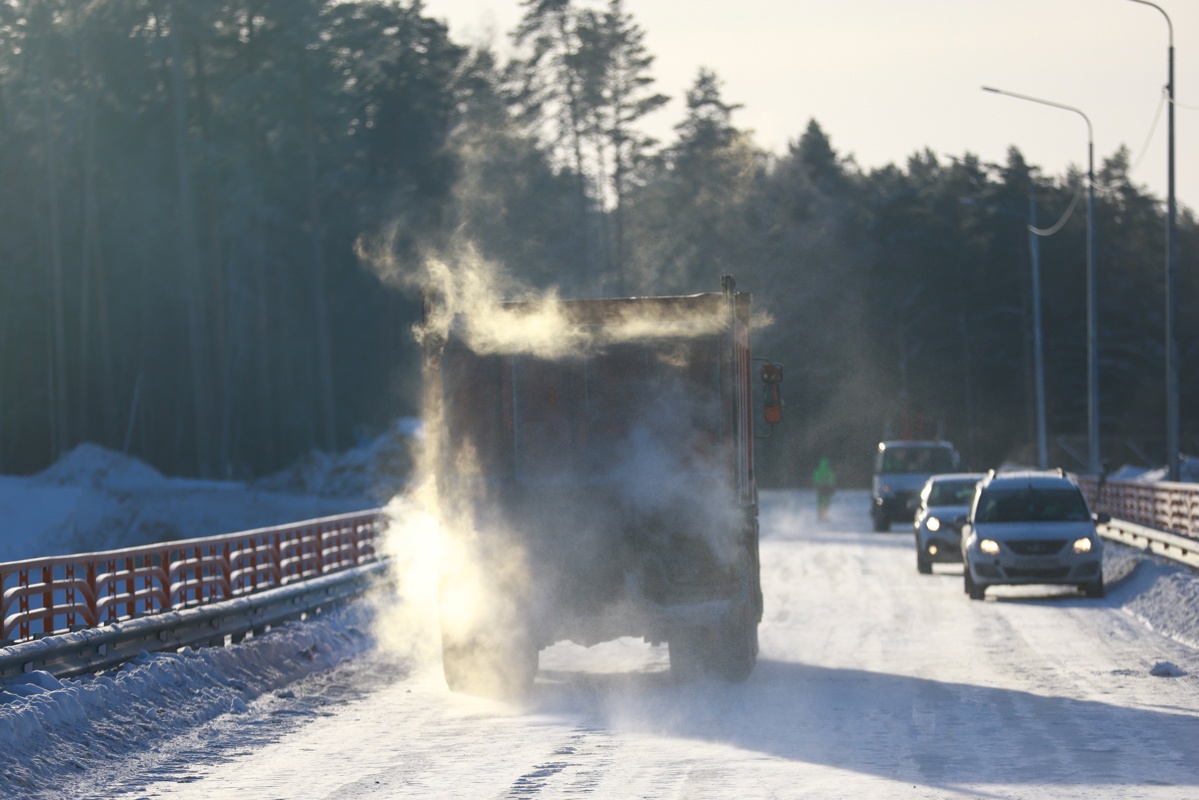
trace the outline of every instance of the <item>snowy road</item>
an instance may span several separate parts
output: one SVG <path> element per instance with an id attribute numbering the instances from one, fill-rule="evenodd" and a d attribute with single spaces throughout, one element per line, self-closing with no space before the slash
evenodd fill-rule
<path id="1" fill-rule="evenodd" d="M 124 764 L 119 774 L 89 773 L 78 796 L 181 798 L 630 798 L 1189 798 L 1199 796 L 1199 652 L 1150 631 L 1120 607 L 1121 580 L 1113 580 L 1107 600 L 1088 600 L 1059 589 L 995 589 L 984 603 L 967 600 L 959 569 L 939 566 L 931 577 L 916 573 L 910 530 L 870 533 L 864 493 L 841 493 L 830 522 L 814 521 L 809 495 L 780 491 L 763 496 L 763 583 L 766 599 L 759 667 L 744 685 L 672 683 L 665 649 L 627 640 L 589 649 L 562 644 L 542 653 L 540 677 L 528 702 L 514 706 L 450 694 L 434 670 L 379 651 L 258 701 L 248 714 L 224 716 L 177 742 Z M 1162 661 L 1177 666 L 1174 676 L 1154 677 L 1150 671 Z"/>

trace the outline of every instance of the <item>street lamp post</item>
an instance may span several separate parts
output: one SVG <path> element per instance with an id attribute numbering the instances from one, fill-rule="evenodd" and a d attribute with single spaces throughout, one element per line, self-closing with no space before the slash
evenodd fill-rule
<path id="1" fill-rule="evenodd" d="M 1037 452 L 1039 468 L 1044 469 L 1048 467 L 1047 437 L 1045 413 L 1045 399 L 1040 284 L 1039 245 L 1039 234 L 1036 227 L 1036 205 L 1035 196 L 1030 189 L 1029 196 L 1029 222 L 1028 229 L 1032 278 L 1034 326 L 1034 371 L 1037 435 Z"/>
<path id="2" fill-rule="evenodd" d="M 1089 117 L 1082 111 L 1074 107 L 1038 98 L 985 86 L 982 90 L 1069 111 L 1080 115 L 1086 123 L 1088 136 L 1088 194 L 1086 260 L 1087 266 L 1087 339 L 1088 387 L 1088 468 L 1091 474 L 1099 475 L 1100 469 L 1098 386 L 1097 285 L 1095 258 L 1093 129 Z"/>
<path id="3" fill-rule="evenodd" d="M 1159 6 L 1147 0 L 1130 0 L 1156 9 L 1165 17 L 1168 27 L 1168 79 L 1167 84 L 1168 106 L 1168 171 L 1167 226 L 1165 335 L 1166 341 L 1166 393 L 1167 397 L 1166 430 L 1166 454 L 1169 481 L 1179 481 L 1180 434 L 1179 427 L 1179 364 L 1176 331 L 1177 304 L 1176 299 L 1177 262 L 1175 180 L 1175 107 L 1173 26 L 1169 15 Z"/>
<path id="4" fill-rule="evenodd" d="M 1037 464 L 1040 469 L 1048 468 L 1048 455 L 1043 356 L 1043 343 L 1041 307 L 1039 242 L 1040 236 L 1049 234 L 1037 227 L 1036 203 L 1034 193 L 1030 188 L 1029 197 L 1029 213 L 1026 226 L 1029 238 L 1033 315 L 1034 392 Z M 977 202 L 970 198 L 962 197 L 960 203 L 983 208 L 1024 221 L 1019 214 L 1005 208 Z"/>

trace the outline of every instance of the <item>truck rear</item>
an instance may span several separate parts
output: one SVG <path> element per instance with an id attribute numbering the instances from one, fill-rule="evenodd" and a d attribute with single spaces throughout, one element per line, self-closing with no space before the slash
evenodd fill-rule
<path id="1" fill-rule="evenodd" d="M 462 315 L 441 321 L 443 334 L 425 337 L 426 406 L 443 538 L 440 604 L 444 674 L 451 689 L 482 692 L 509 691 L 532 683 L 540 649 L 565 639 L 587 646 L 629 635 L 668 645 L 673 673 L 743 680 L 755 666 L 762 597 L 759 582 L 757 492 L 754 476 L 750 330 L 751 297 L 726 277 L 721 292 L 689 296 L 508 303 L 487 309 L 486 337 Z M 777 413 L 777 381 L 765 393 Z M 433 301 L 426 315 L 440 313 Z"/>

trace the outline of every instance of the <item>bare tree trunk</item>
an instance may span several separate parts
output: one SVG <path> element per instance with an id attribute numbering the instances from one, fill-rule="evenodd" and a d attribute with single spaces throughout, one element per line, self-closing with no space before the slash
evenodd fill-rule
<path id="1" fill-rule="evenodd" d="M 196 219 L 207 221 L 208 240 L 206 272 L 209 284 L 206 307 L 207 330 L 210 337 L 210 367 L 212 378 L 208 389 L 217 427 L 217 438 L 210 445 L 210 457 L 215 457 L 218 468 L 223 472 L 231 465 L 233 392 L 229 333 L 226 264 L 222 252 L 220 231 L 213 208 L 213 192 L 205 176 L 207 172 L 201 156 L 199 166 L 199 177 L 196 192 L 200 209 Z M 191 57 L 194 64 L 194 86 L 197 99 L 196 114 L 201 138 L 206 141 L 210 139 L 212 102 L 206 80 L 207 71 L 202 44 L 197 38 L 192 40 Z"/>
<path id="2" fill-rule="evenodd" d="M 5 458 L 4 437 L 5 421 L 4 417 L 5 409 L 6 387 L 6 373 L 5 366 L 8 362 L 7 353 L 7 328 L 6 321 L 9 317 L 7 303 L 0 307 L 0 475 L 5 471 Z"/>
<path id="3" fill-rule="evenodd" d="M 316 375 L 320 407 L 318 418 L 321 424 L 321 441 L 326 451 L 335 452 L 337 444 L 337 426 L 329 324 L 326 297 L 326 266 L 324 248 L 324 228 L 320 210 L 315 138 L 313 126 L 310 87 L 303 65 L 301 65 L 302 98 L 305 133 L 306 165 L 308 189 L 309 234 L 312 240 L 312 281 L 314 321 L 317 354 Z"/>
<path id="4" fill-rule="evenodd" d="M 117 404 L 117 371 L 112 340 L 111 319 L 107 287 L 108 283 L 104 261 L 99 245 L 99 222 L 93 217 L 94 230 L 91 236 L 93 251 L 94 299 L 96 311 L 96 331 L 98 339 L 98 364 L 100 407 L 103 437 L 105 441 L 113 442 L 120 429 L 120 410 Z M 93 188 L 92 206 L 96 207 Z"/>
<path id="5" fill-rule="evenodd" d="M 562 49 L 562 61 L 566 74 L 566 85 L 569 121 L 569 133 L 579 191 L 578 197 L 579 203 L 580 231 L 584 253 L 588 252 L 589 232 L 589 212 L 587 194 L 587 177 L 583 152 L 582 102 L 575 72 L 571 65 L 576 49 L 573 45 L 572 34 L 568 26 L 565 11 L 558 11 L 557 16 L 558 31 Z"/>
<path id="6" fill-rule="evenodd" d="M 48 233 L 51 281 L 52 331 L 50 353 L 51 456 L 55 458 L 64 452 L 70 440 L 67 416 L 66 343 L 63 261 L 61 235 L 61 214 L 58 201 L 56 152 L 50 120 L 49 87 L 43 66 L 40 72 L 43 132 L 45 149 L 46 191 L 49 229 Z"/>
<path id="7" fill-rule="evenodd" d="M 253 296 L 258 304 L 254 320 L 256 326 L 255 337 L 257 345 L 254 356 L 257 365 L 254 371 L 257 382 L 256 402 L 254 406 L 258 440 L 255 448 L 264 462 L 273 468 L 277 460 L 277 439 L 280 428 L 278 414 L 271 411 L 276 405 L 272 375 L 277 353 L 272 346 L 271 311 L 267 300 L 270 296 L 266 268 L 260 253 L 254 253 L 250 267 L 253 281 Z"/>
<path id="8" fill-rule="evenodd" d="M 76 390 L 78 394 L 77 407 L 77 430 L 82 441 L 88 439 L 90 400 L 91 392 L 89 382 L 91 325 L 90 320 L 90 298 L 92 272 L 91 257 L 93 242 L 95 208 L 94 199 L 95 98 L 93 94 L 89 98 L 84 147 L 84 158 L 83 215 L 80 260 L 78 373 Z"/>
<path id="9" fill-rule="evenodd" d="M 625 167 L 619 149 L 615 156 L 614 181 L 615 204 L 612 211 L 613 237 L 613 259 L 617 280 L 618 294 L 622 296 L 626 295 L 626 273 L 624 252 L 625 248 L 624 242 L 625 236 L 624 222 L 625 196 L 624 180 L 625 174 Z"/>
<path id="10" fill-rule="evenodd" d="M 204 284 L 200 274 L 199 251 L 187 133 L 186 98 L 182 63 L 181 20 L 178 2 L 172 2 L 169 38 L 172 65 L 171 76 L 172 84 L 180 227 L 180 258 L 183 270 L 192 389 L 194 446 L 197 472 L 202 477 L 211 476 L 211 401 L 210 382 L 214 377 L 211 372 L 209 339 L 206 327 Z"/>

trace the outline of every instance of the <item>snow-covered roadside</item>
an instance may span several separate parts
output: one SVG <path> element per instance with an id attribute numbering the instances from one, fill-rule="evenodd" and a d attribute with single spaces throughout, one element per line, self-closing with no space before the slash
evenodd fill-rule
<path id="1" fill-rule="evenodd" d="M 60 681 L 44 673 L 32 673 L 25 682 L 0 688 L 0 797 L 112 797 L 94 784 L 85 793 L 77 790 L 80 775 L 93 782 L 133 758 L 153 762 L 163 753 L 194 748 L 198 761 L 204 758 L 203 738 L 214 719 L 240 721 L 263 728 L 302 721 L 316 713 L 310 683 L 330 674 L 356 691 L 352 658 L 378 651 L 372 606 L 362 602 L 303 623 L 290 624 L 237 645 L 173 654 L 146 654 L 119 669 L 100 675 Z M 133 491 L 144 499 L 157 490 L 179 529 L 197 530 L 231 514 L 253 513 L 264 494 L 242 484 L 207 488 L 143 473 L 137 465 L 124 462 L 99 470 L 80 470 L 66 483 L 21 481 L 21 490 L 0 494 L 11 514 L 0 503 L 0 519 L 31 519 L 54 516 L 42 490 L 83 491 L 95 489 Z M 1105 550 L 1105 572 L 1110 593 L 1103 604 L 1122 610 L 1153 630 L 1193 648 L 1199 648 L 1199 576 L 1193 571 L 1114 544 Z M 817 522 L 811 491 L 765 492 L 763 538 L 780 535 L 780 529 L 819 530 L 830 536 L 868 530 L 867 492 L 839 491 L 828 522 Z M 77 513 L 76 524 L 104 525 L 109 516 Z M 75 530 L 88 541 L 98 541 L 110 533 L 84 526 Z M 910 541 L 911 532 L 896 525 L 891 534 L 863 534 Z M 396 674 L 403 675 L 410 666 L 397 655 Z M 210 507 L 192 493 L 204 490 Z M 24 547 L 38 546 L 40 539 L 24 542 Z M 300 498 L 318 504 L 329 498 Z M 108 462 L 94 454 L 92 465 Z"/>
<path id="2" fill-rule="evenodd" d="M 1108 596 L 1124 611 L 1155 632 L 1193 648 L 1199 649 L 1199 575 L 1193 570 L 1158 556 L 1109 542 L 1105 547 L 1104 570 L 1108 587 Z"/>
<path id="3" fill-rule="evenodd" d="M 0 688 L 0 797 L 63 797 L 68 782 L 98 765 L 113 764 L 137 754 L 149 754 L 222 715 L 253 715 L 271 704 L 288 704 L 291 691 L 285 688 L 375 647 L 372 606 L 359 602 L 302 623 L 291 623 L 231 647 L 143 655 L 119 668 L 103 674 L 62 681 L 39 671 Z M 367 493 L 385 479 L 399 481 L 395 443 L 358 449 L 336 457 L 328 456 L 253 484 L 168 478 L 136 459 L 89 444 L 80 445 L 43 473 L 28 477 L 0 476 L 0 561 L 110 549 L 147 543 L 213 535 L 369 508 L 380 504 Z"/>
<path id="4" fill-rule="evenodd" d="M 102 765 L 176 746 L 180 736 L 225 714 L 270 716 L 274 707 L 295 700 L 289 686 L 375 647 L 370 604 L 359 602 L 305 622 L 290 623 L 234 646 L 185 651 L 177 654 L 146 654 L 107 673 L 60 681 L 45 672 L 32 673 L 23 683 L 5 685 L 0 693 L 0 797 L 62 797 L 67 781 Z"/>

